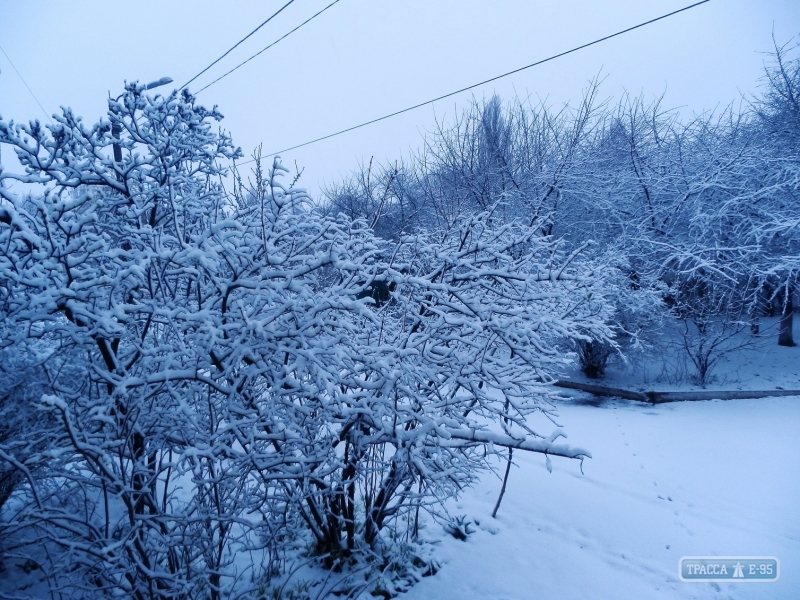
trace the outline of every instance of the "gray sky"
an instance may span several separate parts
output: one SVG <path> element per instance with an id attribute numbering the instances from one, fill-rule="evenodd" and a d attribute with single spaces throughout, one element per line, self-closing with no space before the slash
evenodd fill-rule
<path id="1" fill-rule="evenodd" d="M 247 155 L 261 142 L 265 153 L 277 151 L 463 87 L 690 4 L 691 0 L 549 0 L 342 0 L 316 20 L 197 97 L 206 105 L 218 104 L 226 118 L 222 123 Z M 618 98 L 626 91 L 651 99 L 666 92 L 665 103 L 687 115 L 726 104 L 756 89 L 773 31 L 781 43 L 800 34 L 800 3 L 796 0 L 716 0 L 648 27 L 475 90 L 337 138 L 283 154 L 284 163 L 307 168 L 301 182 L 314 193 L 363 161 L 394 159 L 419 146 L 424 132 L 433 128 L 436 117 L 447 119 L 477 97 L 545 96 L 554 105 L 578 100 L 589 79 L 600 73 L 606 75 L 600 96 Z M 181 86 L 287 1 L 137 0 L 133 2 L 3 0 L 0 43 L 49 114 L 66 105 L 93 124 L 104 112 L 107 93 L 118 94 L 125 79 L 147 82 L 169 75 Z M 190 87 L 196 90 L 285 33 L 331 0 L 298 0 Z M 0 55 L 0 116 L 18 121 L 45 117 L 4 56 Z"/>

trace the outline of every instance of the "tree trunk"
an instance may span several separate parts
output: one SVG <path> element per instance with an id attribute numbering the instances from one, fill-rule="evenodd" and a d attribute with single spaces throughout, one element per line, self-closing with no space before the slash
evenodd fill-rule
<path id="1" fill-rule="evenodd" d="M 778 345 L 782 346 L 793 347 L 796 345 L 793 339 L 793 307 L 792 298 L 794 290 L 794 285 L 787 285 L 785 298 L 782 307 L 779 329 Z"/>

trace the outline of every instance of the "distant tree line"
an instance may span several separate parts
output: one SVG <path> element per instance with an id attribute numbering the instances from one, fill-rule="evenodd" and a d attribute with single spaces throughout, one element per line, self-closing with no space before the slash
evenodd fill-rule
<path id="1" fill-rule="evenodd" d="M 695 365 L 697 379 L 703 383 L 723 349 L 747 327 L 758 334 L 760 317 L 780 315 L 777 344 L 793 347 L 792 324 L 800 265 L 800 62 L 794 47 L 776 46 L 757 94 L 727 108 L 682 119 L 676 111 L 665 110 L 661 99 L 648 103 L 640 97 L 625 97 L 615 104 L 599 101 L 599 83 L 593 80 L 578 106 L 558 109 L 517 99 L 504 108 L 498 96 L 474 104 L 451 123 L 441 123 L 425 138 L 423 147 L 404 162 L 365 166 L 326 191 L 328 211 L 366 219 L 380 236 L 394 240 L 421 228 L 447 228 L 453 220 L 500 203 L 494 217 L 537 223 L 540 237 L 557 240 L 568 250 L 593 242 L 585 252 L 604 265 L 605 276 L 614 281 L 615 317 L 609 324 L 616 330 L 618 344 L 639 340 L 653 325 L 657 312 L 682 323 L 687 354 Z M 577 342 L 584 372 L 593 377 L 601 374 L 612 347 L 592 341 Z"/>

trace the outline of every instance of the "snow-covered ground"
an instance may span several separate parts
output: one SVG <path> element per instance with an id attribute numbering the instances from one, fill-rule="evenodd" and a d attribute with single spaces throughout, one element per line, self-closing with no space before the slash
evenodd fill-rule
<path id="1" fill-rule="evenodd" d="M 401 598 L 407 600 L 609 599 L 681 598 L 790 599 L 800 598 L 800 397 L 675 403 L 655 405 L 576 394 L 559 404 L 560 420 L 569 435 L 569 443 L 590 449 L 594 457 L 581 467 L 576 461 L 553 460 L 553 473 L 548 473 L 543 456 L 518 453 L 503 503 L 496 519 L 490 517 L 501 483 L 489 475 L 450 506 L 452 515 L 464 515 L 478 525 L 466 543 L 443 533 L 437 556 L 444 564 L 437 575 L 423 580 Z M 778 583 L 682 583 L 677 575 L 680 557 L 700 555 L 733 556 L 777 556 L 781 564 Z M 742 354 L 719 371 L 732 385 L 737 378 L 743 385 L 762 388 L 795 387 L 800 371 L 800 348 L 771 348 Z M 766 381 L 760 385 L 750 385 L 757 371 Z M 429 535 L 435 536 L 440 527 L 429 522 Z M 622 385 L 621 377 L 613 377 L 609 384 Z"/>

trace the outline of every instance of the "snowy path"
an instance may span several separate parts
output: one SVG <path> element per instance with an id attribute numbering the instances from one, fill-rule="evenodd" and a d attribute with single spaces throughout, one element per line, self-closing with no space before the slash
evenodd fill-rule
<path id="1" fill-rule="evenodd" d="M 594 458 L 585 462 L 583 476 L 576 461 L 553 460 L 553 474 L 547 473 L 542 456 L 520 455 L 496 521 L 489 517 L 501 483 L 490 476 L 459 500 L 452 512 L 481 522 L 477 532 L 465 543 L 445 535 L 437 553 L 446 563 L 435 577 L 426 578 L 401 599 L 412 600 L 634 599 L 679 598 L 791 599 L 800 597 L 800 397 L 750 400 L 672 403 L 653 406 L 613 399 L 598 406 L 582 401 L 565 402 L 560 409 L 561 421 L 569 434 L 569 442 L 592 450 Z M 736 584 L 681 583 L 677 570 L 681 555 L 735 555 L 778 556 L 782 571 L 778 583 Z M 431 535 L 440 527 L 429 524 Z"/>

